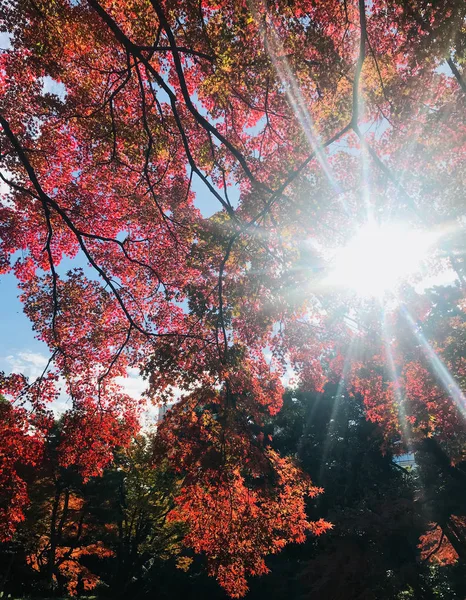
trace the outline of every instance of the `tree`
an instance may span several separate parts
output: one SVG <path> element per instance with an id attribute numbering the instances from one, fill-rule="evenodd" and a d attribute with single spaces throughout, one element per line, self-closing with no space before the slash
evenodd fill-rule
<path id="1" fill-rule="evenodd" d="M 114 537 L 110 543 L 115 550 L 116 562 L 110 584 L 114 597 L 128 598 L 129 589 L 134 594 L 134 589 L 143 589 L 153 572 L 160 564 L 172 558 L 176 559 L 177 567 L 185 571 L 189 566 L 192 559 L 182 554 L 183 547 L 182 542 L 184 531 L 181 523 L 167 518 L 174 506 L 174 499 L 179 489 L 179 482 L 167 469 L 160 465 L 154 469 L 154 459 L 150 439 L 141 435 L 134 439 L 129 448 L 120 450 L 113 465 L 102 480 L 96 479 L 93 485 L 101 487 L 101 496 L 106 495 L 109 500 L 109 508 L 114 529 Z"/>
<path id="2" fill-rule="evenodd" d="M 47 395 L 51 393 L 49 382 L 43 382 L 42 390 L 37 385 L 27 389 L 23 378 L 15 375 L 5 379 L 2 375 L 2 388 L 4 392 L 17 394 L 15 402 L 11 403 L 7 397 L 0 395 L 0 430 L 1 434 L 0 451 L 0 542 L 9 541 L 16 527 L 24 518 L 24 509 L 28 502 L 27 489 L 25 477 L 28 468 L 36 466 L 40 461 L 46 433 L 50 423 L 50 416 L 45 410 L 44 405 Z"/>
<path id="3" fill-rule="evenodd" d="M 362 393 L 371 420 L 383 424 L 386 445 L 414 453 L 417 464 L 419 494 L 425 510 L 432 522 L 423 540 L 425 557 L 435 562 L 442 553 L 449 562 L 464 561 L 464 520 L 465 516 L 464 491 L 466 482 L 464 457 L 465 439 L 464 400 L 464 313 L 462 292 L 456 287 L 439 288 L 426 291 L 421 300 L 417 298 L 418 317 L 416 321 L 405 309 L 393 317 L 391 329 L 397 340 L 391 343 L 392 370 L 398 373 L 397 382 L 393 382 L 393 374 L 384 362 L 383 341 L 379 339 L 372 349 L 366 348 L 366 363 L 356 377 L 356 389 Z M 378 387 L 373 385 L 376 378 Z"/>
<path id="4" fill-rule="evenodd" d="M 436 225 L 461 215 L 462 170 L 456 167 L 464 155 L 464 81 L 460 64 L 464 57 L 464 2 L 441 1 L 424 7 L 410 2 L 318 1 L 234 2 L 17 0 L 5 3 L 2 29 L 12 36 L 11 48 L 1 54 L 1 176 L 8 189 L 2 200 L 0 266 L 17 274 L 25 307 L 39 337 L 50 346 L 52 378 L 61 375 L 74 404 L 63 420 L 68 432 L 59 450 L 61 465 L 76 464 L 86 477 L 101 473 L 111 463 L 116 440 L 127 446 L 137 430 L 140 407 L 115 382 L 131 366 L 140 367 L 149 379 L 149 396 L 166 401 L 174 387 L 182 388 L 184 397 L 161 429 L 159 448 L 184 483 L 172 516 L 191 525 L 184 543 L 210 557 L 210 571 L 233 596 L 246 593 L 245 573 L 264 573 L 264 556 L 291 541 L 303 541 L 306 531 L 322 532 L 329 527 L 323 520 L 309 521 L 303 512 L 307 496 L 318 492 L 292 462 L 271 450 L 262 430 L 266 419 L 280 410 L 283 388 L 280 377 L 291 363 L 304 387 L 322 391 L 331 366 L 342 357 L 352 333 L 344 316 L 353 310 L 346 294 L 324 294 L 312 252 L 305 250 L 310 237 L 325 245 L 348 236 L 348 222 L 360 223 L 367 212 L 383 217 L 394 214 L 414 225 Z M 398 429 L 391 400 L 375 358 L 366 374 L 355 376 L 370 418 L 384 423 L 390 436 Z M 460 236 L 450 235 L 443 242 L 444 255 L 463 282 L 463 264 L 457 254 Z M 195 202 L 207 197 L 218 212 L 205 219 Z M 74 268 L 66 272 L 64 258 L 74 258 Z M 229 526 L 222 520 L 226 507 L 230 508 Z M 446 60 L 452 75 L 438 71 Z M 256 517 L 263 529 L 250 527 Z"/>
<path id="5" fill-rule="evenodd" d="M 411 475 L 395 465 L 391 453 L 382 453 L 382 429 L 366 420 L 361 397 L 349 395 L 345 387 L 337 383 L 328 383 L 322 393 L 316 394 L 297 390 L 286 393 L 282 414 L 272 421 L 274 442 L 282 448 L 285 441 L 289 450 L 299 456 L 302 466 L 325 491 L 311 510 L 311 515 L 317 511 L 334 524 L 332 532 L 317 541 L 309 540 L 307 549 L 299 550 L 295 559 L 299 566 L 291 571 L 289 576 L 296 587 L 296 595 L 300 594 L 304 597 L 327 596 L 336 600 L 340 598 L 397 598 L 411 586 L 417 589 L 416 598 L 429 598 L 429 586 L 423 579 L 425 568 L 418 560 L 418 539 L 426 524 L 425 516 L 420 513 L 416 502 L 414 481 Z"/>
<path id="6" fill-rule="evenodd" d="M 171 558 L 175 559 L 178 569 L 186 569 L 192 559 L 182 554 L 183 529 L 180 523 L 167 521 L 167 516 L 174 505 L 177 482 L 164 468 L 154 468 L 153 455 L 149 437 L 137 436 L 128 448 L 116 448 L 114 459 L 102 475 L 84 479 L 75 466 L 63 467 L 59 463 L 61 437 L 66 434 L 62 420 L 54 423 L 46 439 L 41 460 L 37 467 L 25 474 L 29 500 L 27 508 L 11 542 L 0 545 L 0 554 L 8 563 L 2 582 L 6 591 L 14 594 L 81 595 L 93 590 L 98 593 L 107 588 L 113 597 L 127 597 L 128 593 L 141 593 L 152 571 Z"/>
<path id="7" fill-rule="evenodd" d="M 74 595 L 79 591 L 94 589 L 101 580 L 85 562 L 90 557 L 103 558 L 111 556 L 113 552 L 106 544 L 107 540 L 102 531 L 102 525 L 91 512 L 103 499 L 96 500 L 83 478 L 75 467 L 67 469 L 59 464 L 60 445 L 67 432 L 63 420 L 57 422 L 51 422 L 43 441 L 40 458 L 24 475 L 24 486 L 28 493 L 29 502 L 21 523 L 13 537 L 12 566 L 13 572 L 5 580 L 14 593 L 42 591 L 51 594 L 56 593 Z M 18 585 L 15 574 L 21 582 L 22 589 Z"/>

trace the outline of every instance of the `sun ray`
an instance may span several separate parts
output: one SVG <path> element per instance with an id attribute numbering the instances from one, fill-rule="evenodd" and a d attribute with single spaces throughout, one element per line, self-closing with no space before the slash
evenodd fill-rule
<path id="1" fill-rule="evenodd" d="M 331 445 L 331 437 L 336 427 L 335 421 L 341 402 L 344 389 L 346 385 L 351 366 L 353 355 L 354 355 L 358 340 L 357 336 L 352 335 L 348 350 L 346 354 L 342 372 L 336 392 L 334 404 L 332 408 L 325 441 L 322 452 L 321 464 L 319 474 L 319 483 L 322 479 L 322 476 L 326 469 L 326 463 Z"/>
<path id="2" fill-rule="evenodd" d="M 303 95 L 289 64 L 282 43 L 273 23 L 270 20 L 267 24 L 267 29 L 262 25 L 262 33 L 267 41 L 266 45 L 267 51 L 282 84 L 289 102 L 301 126 L 307 141 L 333 189 L 339 194 L 343 191 L 341 186 L 334 176 L 330 165 L 315 128 L 314 120 L 308 109 Z M 262 23 L 262 18 L 259 18 L 259 11 L 257 11 L 258 19 Z"/>
<path id="3" fill-rule="evenodd" d="M 463 417 L 466 418 L 466 398 L 463 392 L 451 374 L 446 366 L 429 343 L 423 333 L 421 328 L 414 320 L 405 306 L 401 306 L 401 312 L 418 342 L 421 346 L 422 351 L 432 366 L 434 373 L 456 405 Z"/>
<path id="4" fill-rule="evenodd" d="M 394 392 L 398 413 L 399 420 L 402 436 L 402 441 L 409 453 L 413 453 L 413 449 L 406 415 L 404 398 L 400 388 L 400 376 L 397 368 L 395 362 L 391 345 L 394 336 L 388 321 L 386 310 L 382 308 L 382 331 L 384 347 L 389 372 L 391 379 L 394 384 Z"/>

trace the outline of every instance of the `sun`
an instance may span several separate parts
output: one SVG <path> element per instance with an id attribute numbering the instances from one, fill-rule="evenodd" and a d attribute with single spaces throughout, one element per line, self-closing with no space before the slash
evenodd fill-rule
<path id="1" fill-rule="evenodd" d="M 350 289 L 362 297 L 379 297 L 396 290 L 399 284 L 421 270 L 422 264 L 427 257 L 438 236 L 431 232 L 419 230 L 402 223 L 378 224 L 374 222 L 369 222 L 360 228 L 346 246 L 338 248 L 334 251 L 331 261 L 332 267 L 326 281 L 328 285 Z"/>

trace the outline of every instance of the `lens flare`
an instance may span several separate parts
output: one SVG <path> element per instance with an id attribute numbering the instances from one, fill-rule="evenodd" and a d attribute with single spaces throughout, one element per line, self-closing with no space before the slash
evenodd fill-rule
<path id="1" fill-rule="evenodd" d="M 402 307 L 402 313 L 410 327 L 415 337 L 420 344 L 423 351 L 426 357 L 429 361 L 437 378 L 442 384 L 445 390 L 450 396 L 465 419 L 466 417 L 466 398 L 462 390 L 449 371 L 447 367 L 442 361 L 425 337 L 420 326 L 414 320 L 406 308 Z"/>
<path id="2" fill-rule="evenodd" d="M 374 222 L 369 222 L 361 228 L 346 246 L 339 248 L 334 252 L 332 261 L 333 267 L 326 281 L 327 285 L 340 287 L 354 290 L 359 296 L 368 297 L 379 297 L 390 291 L 394 291 L 399 284 L 409 276 L 419 271 L 430 250 L 438 238 L 438 234 L 414 229 L 405 224 L 391 224 L 379 225 Z"/>

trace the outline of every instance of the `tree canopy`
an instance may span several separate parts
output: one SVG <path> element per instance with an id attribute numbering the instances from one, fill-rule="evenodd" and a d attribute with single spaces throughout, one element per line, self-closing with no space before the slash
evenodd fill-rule
<path id="1" fill-rule="evenodd" d="M 121 537 L 148 552 L 159 535 L 175 536 L 170 552 L 177 553 L 179 543 L 205 558 L 208 571 L 233 598 L 247 593 L 247 576 L 267 573 L 266 557 L 313 535 L 334 535 L 317 468 L 328 448 L 320 441 L 305 460 L 291 442 L 269 425 L 283 406 L 284 385 L 290 377 L 302 393 L 321 394 L 334 385 L 336 403 L 359 399 L 365 420 L 378 427 L 378 443 L 385 454 L 426 453 L 434 459 L 445 486 L 431 494 L 445 494 L 463 484 L 466 411 L 464 213 L 466 5 L 461 1 L 361 0 L 228 0 L 2 0 L 0 31 L 8 34 L 11 45 L 0 53 L 0 272 L 16 274 L 24 307 L 38 337 L 49 345 L 51 358 L 42 376 L 33 383 L 20 374 L 1 375 L 0 540 L 10 543 L 27 512 L 29 470 L 45 465 L 53 436 L 53 470 L 72 469 L 82 486 L 102 475 L 135 442 L 145 404 L 177 401 L 159 426 L 149 449 L 154 472 L 138 472 L 149 487 L 167 474 L 172 501 L 140 499 L 137 481 L 125 509 L 138 499 L 152 528 L 146 537 L 131 524 Z M 351 281 L 343 287 L 331 279 L 332 261 L 368 223 L 381 229 L 395 222 L 432 240 L 429 258 L 406 278 L 372 296 L 358 293 Z M 48 568 L 55 581 L 75 554 L 106 553 L 98 544 L 56 546 L 68 537 L 66 513 L 83 509 L 76 487 L 55 488 L 56 514 L 50 520 L 47 561 L 33 552 L 36 570 Z M 431 535 L 441 548 L 445 535 L 458 558 L 465 557 L 464 508 L 460 501 L 441 512 L 434 501 Z M 148 380 L 148 390 L 142 402 L 127 394 L 120 382 L 134 366 Z M 72 399 L 57 430 L 50 408 L 62 390 Z M 457 284 L 427 290 L 426 277 L 444 273 Z M 357 476 L 341 484 L 358 497 Z M 125 558 L 129 571 L 142 568 L 134 555 Z M 385 261 L 374 267 L 388 280 L 388 267 Z M 166 507 L 168 524 L 153 525 Z M 405 233 L 390 238 L 393 252 Z M 333 457 L 340 466 L 351 456 Z"/>

